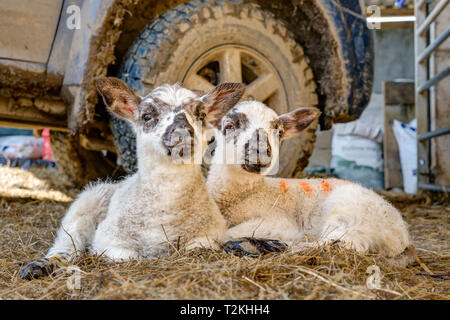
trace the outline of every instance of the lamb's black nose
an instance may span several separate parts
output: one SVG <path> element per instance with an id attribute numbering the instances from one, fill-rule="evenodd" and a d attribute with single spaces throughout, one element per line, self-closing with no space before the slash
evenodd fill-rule
<path id="1" fill-rule="evenodd" d="M 245 163 L 247 170 L 251 167 L 258 168 L 265 167 L 270 165 L 272 156 L 271 147 L 267 134 L 265 130 L 260 128 L 253 133 L 251 138 L 245 145 Z"/>
<path id="2" fill-rule="evenodd" d="M 172 157 L 172 161 L 173 160 L 177 161 L 181 159 L 186 159 L 190 158 L 193 154 L 194 150 L 194 128 L 190 124 L 187 119 L 185 113 L 178 113 L 175 117 L 171 125 L 168 126 L 162 138 L 162 143 L 166 149 L 168 155 Z M 173 157 L 177 157 L 174 159 Z"/>
<path id="3" fill-rule="evenodd" d="M 172 125 L 168 126 L 162 138 L 163 145 L 168 149 L 170 149 L 180 144 L 189 144 L 193 143 L 193 138 L 194 130 L 188 121 L 184 113 L 180 113 L 175 116 Z"/>

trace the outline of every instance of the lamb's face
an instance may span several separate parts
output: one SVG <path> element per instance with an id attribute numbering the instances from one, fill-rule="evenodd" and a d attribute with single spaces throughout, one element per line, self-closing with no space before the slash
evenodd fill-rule
<path id="1" fill-rule="evenodd" d="M 262 103 L 254 101 L 246 101 L 238 104 L 223 117 L 219 130 L 221 131 L 223 140 L 227 146 L 221 151 L 227 153 L 229 149 L 234 149 L 236 159 L 241 169 L 249 172 L 263 174 L 276 174 L 278 169 L 279 149 L 281 141 L 297 135 L 304 129 L 315 119 L 321 114 L 317 108 L 300 108 L 286 114 L 279 116 L 271 109 Z"/>
<path id="2" fill-rule="evenodd" d="M 178 85 L 164 85 L 153 90 L 150 94 L 143 98 L 138 106 L 138 113 L 135 128 L 140 151 L 142 153 L 156 153 L 163 157 L 167 157 L 171 159 L 175 162 L 186 163 L 192 163 L 196 152 L 202 153 L 202 136 L 206 120 L 206 108 L 204 103 L 200 100 L 201 96 L 190 90 L 183 88 Z"/>
<path id="3" fill-rule="evenodd" d="M 152 159 L 158 158 L 170 160 L 176 163 L 192 164 L 193 163 L 200 164 L 202 159 L 204 143 L 203 137 L 207 122 L 215 124 L 232 107 L 237 103 L 244 91 L 244 85 L 239 83 L 225 83 L 219 85 L 206 94 L 201 94 L 182 87 L 178 84 L 172 85 L 164 85 L 156 88 L 144 98 L 138 96 L 121 80 L 114 78 L 99 78 L 96 83 L 99 90 L 109 111 L 131 123 L 136 133 L 137 141 L 138 157 L 145 157 L 150 154 Z"/>
<path id="4" fill-rule="evenodd" d="M 221 131 L 225 144 L 219 144 L 225 146 L 226 160 L 227 164 L 235 164 L 247 171 L 258 173 L 268 173 L 272 168 L 276 166 L 278 159 L 279 140 L 278 135 L 278 116 L 274 111 L 263 104 L 255 101 L 248 101 L 240 103 L 228 112 L 223 118 L 219 130 Z M 234 159 L 227 154 L 234 149 Z"/>

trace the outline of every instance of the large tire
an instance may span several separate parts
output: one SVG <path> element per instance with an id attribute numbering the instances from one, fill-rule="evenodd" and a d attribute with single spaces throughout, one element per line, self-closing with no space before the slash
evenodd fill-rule
<path id="1" fill-rule="evenodd" d="M 263 10 L 256 5 L 239 1 L 226 1 L 194 0 L 169 10 L 146 26 L 126 54 L 119 75 L 130 87 L 141 95 L 145 95 L 153 88 L 165 83 L 184 82 L 186 86 L 197 63 L 214 50 L 231 47 L 260 57 L 274 72 L 275 76 L 281 84 L 277 92 L 278 100 L 271 99 L 272 107 L 279 113 L 287 112 L 301 106 L 313 106 L 317 104 L 316 87 L 311 70 L 308 65 L 308 59 L 304 57 L 302 48 L 295 42 L 292 34 L 269 12 Z M 281 149 L 279 176 L 289 177 L 300 172 L 307 164 L 313 148 L 317 123 L 315 123 L 299 137 L 284 142 Z M 135 141 L 134 134 L 126 122 L 118 119 L 112 119 L 112 129 L 121 164 L 128 172 L 136 171 Z M 222 76 L 216 74 L 215 80 L 208 78 L 215 86 Z M 241 62 L 245 58 L 239 58 Z"/>

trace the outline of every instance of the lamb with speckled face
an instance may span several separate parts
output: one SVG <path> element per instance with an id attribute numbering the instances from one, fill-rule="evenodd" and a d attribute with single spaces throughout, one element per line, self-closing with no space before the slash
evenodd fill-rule
<path id="1" fill-rule="evenodd" d="M 376 193 L 357 184 L 337 179 L 283 179 L 266 176 L 277 173 L 278 153 L 280 142 L 296 135 L 309 126 L 321 114 L 317 108 L 299 108 L 289 113 L 279 116 L 271 109 L 262 103 L 254 101 L 247 101 L 238 104 L 224 116 L 221 122 L 216 128 L 216 146 L 207 181 L 207 187 L 227 221 L 228 227 L 228 238 L 234 239 L 226 245 L 232 250 L 248 252 L 251 245 L 247 244 L 246 249 L 240 250 L 247 240 L 254 241 L 252 237 L 274 239 L 301 246 L 310 244 L 304 242 L 305 237 L 320 243 L 335 243 L 365 253 L 378 253 L 389 258 L 396 264 L 404 265 L 415 260 L 415 249 L 402 216 L 395 208 Z M 231 163 L 224 161 L 231 149 L 239 162 Z M 247 239 L 235 240 L 240 237 L 251 237 Z"/>
<path id="2" fill-rule="evenodd" d="M 72 204 L 62 221 L 54 243 L 45 258 L 33 261 L 21 269 L 21 277 L 30 279 L 48 274 L 57 263 L 90 247 L 97 254 L 103 254 L 113 260 L 147 257 L 158 257 L 167 253 L 168 242 L 174 242 L 182 248 L 205 247 L 214 247 L 225 238 L 226 224 L 217 206 L 207 191 L 206 184 L 200 169 L 201 157 L 205 145 L 203 136 L 207 123 L 216 123 L 232 107 L 238 102 L 244 91 L 244 85 L 239 83 L 222 83 L 203 96 L 178 85 L 164 85 L 155 89 L 145 97 L 139 97 L 123 82 L 116 78 L 99 78 L 95 83 L 108 109 L 112 114 L 128 121 L 132 126 L 136 134 L 138 169 L 136 173 L 117 183 L 108 182 L 89 185 Z M 200 153 L 200 160 L 193 159 Z M 200 150 L 191 150 L 198 145 Z"/>

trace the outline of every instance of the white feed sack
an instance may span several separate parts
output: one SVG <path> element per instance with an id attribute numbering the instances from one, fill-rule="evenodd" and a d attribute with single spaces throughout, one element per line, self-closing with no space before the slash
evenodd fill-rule
<path id="1" fill-rule="evenodd" d="M 374 189 L 384 189 L 384 172 L 383 149 L 382 145 L 383 141 L 383 120 L 382 95 L 373 94 L 370 105 L 364 111 L 358 120 L 346 123 L 334 125 L 334 131 L 331 148 L 332 156 L 330 165 L 336 175 L 340 178 L 356 182 L 366 187 Z"/>
<path id="2" fill-rule="evenodd" d="M 394 120 L 393 125 L 393 130 L 399 149 L 399 153 L 402 171 L 404 190 L 406 193 L 415 194 L 417 191 L 417 134 L 416 129 L 417 125 L 416 118 L 408 124 L 405 124 L 397 120 Z"/>
<path id="3" fill-rule="evenodd" d="M 370 167 L 376 170 L 383 171 L 384 169 L 382 154 L 382 145 L 374 140 L 354 135 L 344 135 L 334 134 L 332 142 L 332 152 L 333 156 L 338 156 L 347 160 L 354 161 L 357 165 Z"/>
<path id="4" fill-rule="evenodd" d="M 379 190 L 384 188 L 384 167 L 382 147 L 383 135 L 382 127 L 373 126 L 371 127 L 364 123 L 355 120 L 354 122 L 336 126 L 332 141 L 332 154 L 331 167 L 336 175 L 340 178 L 352 181 L 359 183 L 365 187 Z"/>

